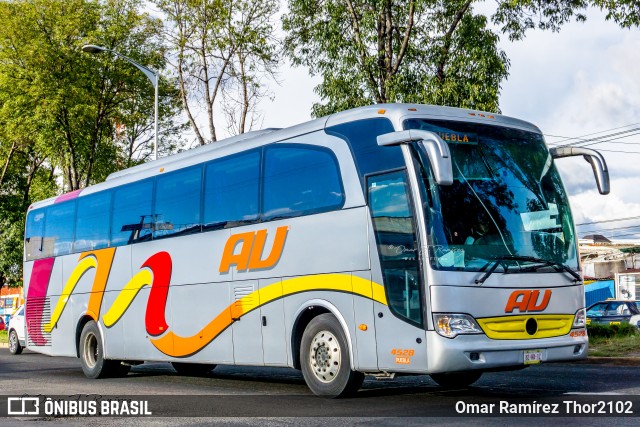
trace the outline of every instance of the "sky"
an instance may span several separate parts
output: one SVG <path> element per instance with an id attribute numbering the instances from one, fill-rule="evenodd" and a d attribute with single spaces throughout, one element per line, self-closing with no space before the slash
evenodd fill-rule
<path id="1" fill-rule="evenodd" d="M 611 193 L 603 197 L 598 193 L 591 167 L 581 157 L 561 159 L 556 162 L 569 195 L 575 222 L 579 224 L 638 216 L 633 220 L 577 226 L 579 234 L 594 231 L 616 239 L 640 238 L 640 228 L 619 229 L 640 224 L 640 155 L 640 29 L 626 30 L 611 21 L 606 21 L 604 13 L 590 9 L 586 23 L 571 23 L 564 26 L 559 33 L 538 30 L 530 31 L 523 41 L 510 42 L 506 36 L 501 37 L 500 46 L 511 60 L 510 77 L 501 85 L 500 106 L 503 114 L 519 118 L 536 124 L 544 133 L 547 143 L 551 146 L 568 137 L 592 138 L 617 132 L 628 132 L 611 138 L 613 142 L 588 146 L 598 150 L 627 151 L 627 153 L 601 151 L 607 161 L 611 178 Z M 264 100 L 259 107 L 263 114 L 263 127 L 284 127 L 310 120 L 311 105 L 319 100 L 312 89 L 320 82 L 319 77 L 311 78 L 304 67 L 293 68 L 284 64 L 279 73 L 280 84 L 270 84 L 273 100 Z M 638 236 L 629 234 L 639 230 Z"/>

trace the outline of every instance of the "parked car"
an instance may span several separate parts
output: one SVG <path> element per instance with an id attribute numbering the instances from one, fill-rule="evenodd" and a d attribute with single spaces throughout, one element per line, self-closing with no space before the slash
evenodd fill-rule
<path id="1" fill-rule="evenodd" d="M 616 324 L 629 323 L 640 328 L 640 310 L 635 301 L 608 300 L 596 303 L 587 308 L 587 324 L 615 325 Z"/>
<path id="2" fill-rule="evenodd" d="M 12 354 L 16 355 L 20 354 L 25 346 L 25 318 L 24 313 L 25 309 L 23 305 L 13 314 L 8 324 L 9 338 L 9 349 Z"/>
<path id="3" fill-rule="evenodd" d="M 3 317 L 0 316 L 0 331 L 5 330 L 5 321 L 4 321 Z"/>

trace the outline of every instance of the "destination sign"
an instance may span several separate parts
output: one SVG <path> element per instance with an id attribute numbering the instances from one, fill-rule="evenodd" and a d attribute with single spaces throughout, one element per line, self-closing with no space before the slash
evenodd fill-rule
<path id="1" fill-rule="evenodd" d="M 445 142 L 459 144 L 478 145 L 478 138 L 476 133 L 464 132 L 442 131 L 437 131 L 437 133 Z"/>

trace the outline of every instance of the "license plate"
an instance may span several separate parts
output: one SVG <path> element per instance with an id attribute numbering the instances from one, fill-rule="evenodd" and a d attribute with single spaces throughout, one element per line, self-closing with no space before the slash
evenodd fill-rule
<path id="1" fill-rule="evenodd" d="M 591 324 L 591 319 L 587 318 L 586 321 L 586 323 L 587 325 Z"/>
<path id="2" fill-rule="evenodd" d="M 537 364 L 542 362 L 542 357 L 543 353 L 542 350 L 525 350 L 524 353 L 524 364 Z"/>
<path id="3" fill-rule="evenodd" d="M 622 323 L 619 321 L 612 321 L 608 323 L 611 325 L 619 325 Z"/>

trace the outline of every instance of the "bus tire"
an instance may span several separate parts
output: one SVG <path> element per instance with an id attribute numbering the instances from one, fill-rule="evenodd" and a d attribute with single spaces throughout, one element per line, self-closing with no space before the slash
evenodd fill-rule
<path id="1" fill-rule="evenodd" d="M 9 332 L 9 349 L 10 353 L 14 355 L 18 355 L 22 353 L 23 348 L 20 343 L 17 333 L 14 329 Z"/>
<path id="2" fill-rule="evenodd" d="M 89 321 L 84 326 L 81 335 L 79 345 L 81 364 L 85 376 L 92 379 L 123 376 L 127 375 L 131 367 L 128 365 L 123 365 L 119 360 L 110 360 L 104 359 L 104 350 L 102 344 L 101 333 L 95 321 Z"/>
<path id="3" fill-rule="evenodd" d="M 363 383 L 364 373 L 353 371 L 350 362 L 349 346 L 343 330 L 336 317 L 331 314 L 326 313 L 314 317 L 307 326 L 302 336 L 300 348 L 300 358 L 302 371 L 305 381 L 312 392 L 318 396 L 330 398 L 344 397 L 355 393 Z"/>
<path id="4" fill-rule="evenodd" d="M 175 362 L 171 362 L 174 369 L 179 375 L 188 376 L 204 376 L 213 370 L 216 366 L 215 364 L 203 364 L 193 363 Z"/>
<path id="5" fill-rule="evenodd" d="M 482 373 L 481 371 L 466 371 L 464 372 L 443 373 L 437 374 L 430 374 L 431 378 L 439 385 L 445 388 L 464 388 L 469 386 L 477 381 L 481 377 Z"/>

